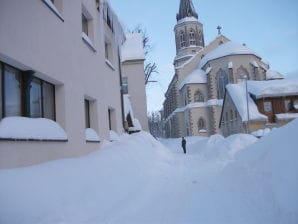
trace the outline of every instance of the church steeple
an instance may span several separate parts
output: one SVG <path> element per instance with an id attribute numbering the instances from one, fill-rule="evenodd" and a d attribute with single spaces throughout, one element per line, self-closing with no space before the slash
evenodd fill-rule
<path id="1" fill-rule="evenodd" d="M 198 15 L 195 10 L 192 0 L 181 0 L 180 3 L 179 13 L 178 13 L 176 17 L 177 21 L 178 21 L 184 18 L 189 17 L 196 17 L 194 18 L 198 19 Z"/>
<path id="2" fill-rule="evenodd" d="M 200 51 L 205 45 L 204 43 L 203 24 L 199 22 L 197 13 L 191 0 L 180 0 L 180 5 L 179 12 L 177 15 L 177 23 L 174 29 L 175 33 L 176 47 L 176 57 L 174 62 L 176 67 L 182 64 L 186 61 L 193 55 Z"/>

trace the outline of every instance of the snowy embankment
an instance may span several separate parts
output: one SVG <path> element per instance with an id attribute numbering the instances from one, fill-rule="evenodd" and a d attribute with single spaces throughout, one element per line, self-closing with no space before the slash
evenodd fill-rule
<path id="1" fill-rule="evenodd" d="M 26 168 L 0 171 L 0 223 L 44 224 L 59 223 L 79 224 L 84 223 L 159 224 L 163 223 L 180 224 L 263 224 L 268 223 L 273 224 L 284 223 L 291 224 L 298 223 L 298 160 L 297 141 L 298 119 L 284 127 L 273 131 L 263 138 L 259 140 L 249 135 L 235 135 L 225 139 L 217 135 L 207 138 L 187 138 L 187 146 L 188 154 L 184 155 L 181 148 L 181 139 L 161 140 L 165 147 L 145 132 L 129 136 L 122 136 L 119 142 L 108 143 L 99 151 L 82 158 L 63 160 Z"/>

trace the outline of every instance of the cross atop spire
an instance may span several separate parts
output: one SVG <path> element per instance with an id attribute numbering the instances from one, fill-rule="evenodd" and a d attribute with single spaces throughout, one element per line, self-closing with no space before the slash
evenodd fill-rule
<path id="1" fill-rule="evenodd" d="M 198 19 L 198 15 L 195 10 L 192 0 L 180 0 L 180 4 L 179 13 L 178 13 L 176 18 L 177 20 L 178 21 L 184 18 L 189 17 L 194 17 Z"/>
<path id="2" fill-rule="evenodd" d="M 220 25 L 217 27 L 218 31 L 218 35 L 221 35 L 221 31 L 222 27 Z"/>

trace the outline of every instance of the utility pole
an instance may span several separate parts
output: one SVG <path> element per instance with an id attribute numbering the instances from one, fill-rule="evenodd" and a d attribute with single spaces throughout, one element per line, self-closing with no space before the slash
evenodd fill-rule
<path id="1" fill-rule="evenodd" d="M 249 98 L 248 91 L 248 87 L 247 83 L 248 79 L 247 75 L 244 76 L 245 81 L 246 91 L 246 102 L 247 106 L 246 104 L 247 109 L 246 107 L 247 111 L 247 118 L 246 129 L 248 135 L 250 131 L 249 124 L 249 117 L 250 119 L 249 112 L 249 104 L 248 102 Z"/>

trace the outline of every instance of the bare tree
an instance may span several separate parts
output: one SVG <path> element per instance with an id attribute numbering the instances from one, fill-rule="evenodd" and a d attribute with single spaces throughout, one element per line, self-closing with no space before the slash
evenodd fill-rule
<path id="1" fill-rule="evenodd" d="M 139 24 L 134 29 L 129 32 L 134 33 L 139 33 L 142 35 L 143 41 L 143 47 L 146 60 L 147 58 L 148 60 L 148 55 L 149 53 L 152 49 L 149 36 L 146 30 L 143 26 Z M 146 85 L 151 82 L 157 82 L 155 81 L 151 81 L 150 79 L 155 72 L 157 75 L 158 71 L 157 66 L 155 62 L 145 62 L 145 66 L 144 70 L 145 74 L 145 83 Z"/>

